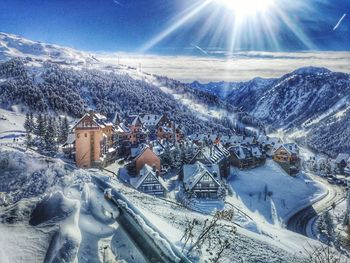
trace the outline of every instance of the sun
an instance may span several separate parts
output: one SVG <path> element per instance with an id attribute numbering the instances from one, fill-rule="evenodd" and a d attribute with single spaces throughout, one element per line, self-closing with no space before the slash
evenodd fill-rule
<path id="1" fill-rule="evenodd" d="M 230 9 L 234 12 L 236 16 L 244 17 L 257 15 L 259 14 L 263 14 L 267 12 L 272 8 L 274 4 L 274 0 L 215 0 L 217 3 L 225 7 Z"/>

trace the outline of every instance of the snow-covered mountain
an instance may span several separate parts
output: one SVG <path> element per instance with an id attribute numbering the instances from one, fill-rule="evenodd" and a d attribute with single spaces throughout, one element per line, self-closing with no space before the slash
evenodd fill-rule
<path id="1" fill-rule="evenodd" d="M 326 68 L 309 67 L 305 67 L 285 75 L 277 79 L 256 79 L 243 83 L 230 84 L 231 87 L 236 85 L 239 87 L 232 90 L 225 98 L 230 104 L 240 108 L 275 129 L 281 129 L 289 132 L 298 139 L 305 139 L 306 143 L 316 150 L 333 155 L 344 151 L 350 153 L 350 75 L 344 73 L 332 72 Z M 222 83 L 221 88 L 225 87 L 226 83 Z M 209 90 L 204 87 L 203 90 Z"/>
<path id="2" fill-rule="evenodd" d="M 46 111 L 54 113 L 66 113 L 74 117 L 80 117 L 87 109 L 94 109 L 112 117 L 117 111 L 123 114 L 145 112 L 150 112 L 159 114 L 168 113 L 186 132 L 205 131 L 214 131 L 224 133 L 231 133 L 237 122 L 233 119 L 236 115 L 234 107 L 228 106 L 216 96 L 203 91 L 193 89 L 187 84 L 171 79 L 145 73 L 138 69 L 124 65 L 103 63 L 95 59 L 93 55 L 68 48 L 31 41 L 14 35 L 0 33 L 0 107 L 9 108 L 15 105 L 19 105 L 25 110 L 36 111 Z"/>
<path id="3" fill-rule="evenodd" d="M 14 57 L 26 58 L 35 61 L 52 61 L 56 62 L 76 64 L 91 63 L 97 60 L 93 56 L 88 54 L 84 52 L 78 51 L 71 48 L 63 47 L 56 45 L 42 43 L 29 40 L 16 35 L 4 33 L 0 32 L 0 60 L 5 60 L 10 59 Z"/>

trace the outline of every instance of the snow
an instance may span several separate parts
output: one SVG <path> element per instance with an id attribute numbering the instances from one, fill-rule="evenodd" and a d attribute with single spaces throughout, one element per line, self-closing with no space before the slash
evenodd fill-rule
<path id="1" fill-rule="evenodd" d="M 301 174 L 296 177 L 291 177 L 276 163 L 272 160 L 267 160 L 264 166 L 249 170 L 240 170 L 233 167 L 232 175 L 228 180 L 237 197 L 242 203 L 246 207 L 259 218 L 272 224 L 281 224 L 290 214 L 304 206 L 322 197 L 326 192 L 324 188 L 311 180 L 307 175 Z M 264 201 L 265 185 L 267 188 L 267 192 L 271 192 L 271 197 L 267 197 L 268 202 Z"/>

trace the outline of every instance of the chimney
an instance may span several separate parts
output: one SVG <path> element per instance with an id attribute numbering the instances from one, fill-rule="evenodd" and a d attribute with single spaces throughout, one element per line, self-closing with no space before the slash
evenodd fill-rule
<path id="1" fill-rule="evenodd" d="M 154 163 L 152 166 L 152 171 L 155 172 L 157 171 L 156 166 Z"/>

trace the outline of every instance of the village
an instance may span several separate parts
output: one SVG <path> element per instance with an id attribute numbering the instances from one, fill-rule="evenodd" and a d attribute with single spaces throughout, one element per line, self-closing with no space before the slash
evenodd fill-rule
<path id="1" fill-rule="evenodd" d="M 127 185 L 147 194 L 165 198 L 175 189 L 177 193 L 173 198 L 187 205 L 189 200 L 212 201 L 224 200 L 227 192 L 231 190 L 226 180 L 234 173 L 231 168 L 242 170 L 254 169 L 265 164 L 267 159 L 274 160 L 289 176 L 296 176 L 300 170 L 301 162 L 298 146 L 294 143 L 283 143 L 279 138 L 262 135 L 251 137 L 241 135 L 193 134 L 187 136 L 179 126 L 167 115 L 143 114 L 128 115 L 124 119 L 117 113 L 110 122 L 104 115 L 91 111 L 83 116 L 72 128 L 72 132 L 62 147 L 64 153 L 72 158 L 78 167 L 85 168 L 100 168 L 117 175 L 119 179 Z"/>

